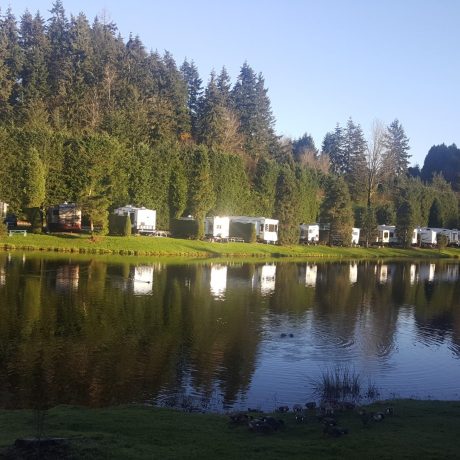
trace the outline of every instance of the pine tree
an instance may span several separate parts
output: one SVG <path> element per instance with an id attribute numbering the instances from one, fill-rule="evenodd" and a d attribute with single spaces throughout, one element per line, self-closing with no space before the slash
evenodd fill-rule
<path id="1" fill-rule="evenodd" d="M 362 129 L 359 124 L 357 126 L 349 117 L 344 135 L 344 153 L 345 163 L 344 167 L 345 177 L 348 184 L 352 200 L 356 202 L 365 200 L 367 197 L 366 191 L 367 187 L 367 163 L 366 158 L 367 146 Z"/>
<path id="2" fill-rule="evenodd" d="M 24 207 L 30 208 L 35 207 L 41 208 L 45 200 L 46 190 L 46 174 L 45 167 L 36 149 L 32 147 L 29 150 L 26 158 L 24 176 Z"/>
<path id="3" fill-rule="evenodd" d="M 14 114 L 13 110 L 19 98 L 20 92 L 20 76 L 23 60 L 22 50 L 19 45 L 19 39 L 16 19 L 9 7 L 3 20 L 0 17 L 0 119 L 7 120 Z"/>
<path id="4" fill-rule="evenodd" d="M 351 237 L 353 225 L 353 214 L 351 200 L 347 185 L 342 176 L 330 176 L 326 188 L 324 200 L 322 204 L 321 215 L 321 221 L 330 225 L 330 243 L 345 246 L 351 245 Z"/>
<path id="5" fill-rule="evenodd" d="M 344 146 L 344 135 L 343 130 L 337 122 L 335 130 L 326 134 L 322 145 L 322 153 L 329 157 L 331 173 L 338 175 L 346 173 L 348 168 Z"/>
<path id="6" fill-rule="evenodd" d="M 20 45 L 23 51 L 24 58 L 21 73 L 21 93 L 20 100 L 26 113 L 31 112 L 31 107 L 39 101 L 46 100 L 48 93 L 47 81 L 48 77 L 48 72 L 46 60 L 46 56 L 48 52 L 48 40 L 45 32 L 44 19 L 37 13 L 34 18 L 27 10 L 21 18 L 20 27 Z"/>
<path id="7" fill-rule="evenodd" d="M 170 218 L 178 218 L 182 216 L 187 204 L 187 182 L 183 164 L 181 161 L 177 161 L 172 169 L 169 184 L 169 202 Z"/>
<path id="8" fill-rule="evenodd" d="M 198 69 L 193 61 L 189 62 L 185 60 L 180 69 L 187 86 L 188 93 L 187 104 L 190 116 L 191 124 L 191 132 L 193 137 L 196 137 L 197 133 L 198 116 L 200 99 L 203 91 L 202 86 L 202 81 L 199 76 Z"/>
<path id="9" fill-rule="evenodd" d="M 245 143 L 245 150 L 252 158 L 256 159 L 269 153 L 274 136 L 273 128 L 274 124 L 274 119 L 271 111 L 270 102 L 267 94 L 267 90 L 264 86 L 264 80 L 261 74 L 257 76 L 251 67 L 245 62 L 240 71 L 237 81 L 232 90 L 232 106 L 239 119 L 239 129 L 244 137 Z"/>
<path id="10" fill-rule="evenodd" d="M 438 198 L 435 198 L 431 206 L 429 215 L 428 226 L 436 228 L 443 228 L 442 208 L 441 204 Z"/>
<path id="11" fill-rule="evenodd" d="M 297 182 L 294 173 L 288 166 L 282 168 L 278 177 L 276 188 L 276 198 L 275 215 L 279 222 L 279 243 L 283 245 L 298 243 L 300 235 L 299 222 L 299 202 L 300 196 Z"/>
<path id="12" fill-rule="evenodd" d="M 189 189 L 189 208 L 191 213 L 198 222 L 198 238 L 204 237 L 204 219 L 208 210 L 212 208 L 215 202 L 215 195 L 213 187 L 210 167 L 207 149 L 201 146 L 194 149 L 191 160 L 191 175 Z"/>
<path id="13" fill-rule="evenodd" d="M 383 160 L 383 167 L 387 178 L 397 177 L 406 174 L 409 164 L 410 153 L 408 153 L 410 149 L 409 141 L 402 126 L 396 118 L 387 128 L 384 139 L 385 152 Z"/>

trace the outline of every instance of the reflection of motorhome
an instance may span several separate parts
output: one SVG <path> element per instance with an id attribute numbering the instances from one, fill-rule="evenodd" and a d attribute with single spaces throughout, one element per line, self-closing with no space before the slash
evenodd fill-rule
<path id="1" fill-rule="evenodd" d="M 306 244 L 311 243 L 315 244 L 318 243 L 319 239 L 319 225 L 317 224 L 301 224 L 300 227 L 300 243 L 304 243 Z"/>
<path id="2" fill-rule="evenodd" d="M 392 274 L 391 266 L 384 264 L 380 264 L 382 265 L 376 265 L 375 268 L 375 272 L 380 283 L 384 284 L 391 280 Z"/>
<path id="3" fill-rule="evenodd" d="M 64 265 L 59 267 L 58 268 L 56 274 L 56 289 L 64 291 L 67 290 L 77 290 L 79 282 L 79 265 Z"/>
<path id="4" fill-rule="evenodd" d="M 154 268 L 153 266 L 134 266 L 133 281 L 133 293 L 136 295 L 146 295 L 151 293 L 152 291 L 153 278 Z"/>
<path id="5" fill-rule="evenodd" d="M 260 217 L 238 216 L 229 216 L 230 222 L 251 223 L 255 225 L 256 236 L 258 241 L 269 243 L 276 243 L 278 240 L 278 227 L 279 221 L 275 219 Z"/>
<path id="6" fill-rule="evenodd" d="M 117 215 L 129 215 L 131 221 L 132 229 L 134 233 L 145 234 L 151 234 L 155 232 L 156 226 L 156 211 L 154 210 L 147 209 L 144 207 L 135 207 L 130 205 L 126 205 L 126 206 L 115 209 L 114 212 Z"/>
<path id="7" fill-rule="evenodd" d="M 205 222 L 205 234 L 207 237 L 220 238 L 228 238 L 229 234 L 230 218 L 226 216 L 225 217 L 217 216 L 211 217 L 206 217 Z"/>
<path id="8" fill-rule="evenodd" d="M 350 284 L 353 284 L 357 282 L 358 268 L 358 267 L 357 263 L 350 263 L 349 268 L 349 278 Z"/>
<path id="9" fill-rule="evenodd" d="M 430 282 L 434 280 L 435 274 L 435 264 L 431 264 L 431 263 L 427 264 L 425 263 L 419 265 L 418 276 L 418 281 L 422 282 L 426 281 Z"/>
<path id="10" fill-rule="evenodd" d="M 253 277 L 253 288 L 260 288 L 262 294 L 266 294 L 275 291 L 276 264 L 266 264 L 261 266 L 256 266 L 256 271 Z"/>
<path id="11" fill-rule="evenodd" d="M 222 265 L 218 264 L 211 266 L 210 281 L 210 289 L 211 293 L 214 297 L 218 298 L 222 297 L 225 293 L 227 285 L 227 269 L 228 269 L 227 265 Z"/>
<path id="12" fill-rule="evenodd" d="M 48 230 L 52 232 L 57 231 L 81 231 L 81 210 L 73 203 L 66 203 L 65 203 L 49 207 L 46 214 L 47 224 Z"/>

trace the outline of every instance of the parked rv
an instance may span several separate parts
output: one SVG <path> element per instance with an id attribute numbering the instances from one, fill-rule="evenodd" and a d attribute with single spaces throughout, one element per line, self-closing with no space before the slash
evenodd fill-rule
<path id="1" fill-rule="evenodd" d="M 417 228 L 418 241 L 417 239 L 417 241 L 420 246 L 427 247 L 432 247 L 437 245 L 437 232 L 432 229 L 428 228 Z"/>
<path id="2" fill-rule="evenodd" d="M 359 245 L 360 233 L 360 228 L 352 228 L 352 235 L 351 242 L 352 246 L 357 246 Z"/>
<path id="3" fill-rule="evenodd" d="M 81 231 L 81 219 L 82 215 L 81 210 L 75 203 L 70 203 L 64 202 L 64 203 L 48 207 L 46 214 L 47 227 L 49 231 L 54 232 L 64 231 L 69 232 L 77 232 Z"/>
<path id="4" fill-rule="evenodd" d="M 317 224 L 301 224 L 300 227 L 300 243 L 305 244 L 317 244 L 319 241 L 319 225 Z"/>
<path id="5" fill-rule="evenodd" d="M 448 240 L 448 245 L 451 246 L 460 246 L 460 232 L 458 229 L 436 228 L 426 228 L 427 230 L 431 230 L 437 233 L 438 234 L 446 236 Z"/>
<path id="6" fill-rule="evenodd" d="M 377 225 L 378 234 L 375 242 L 385 245 L 396 245 L 400 244 L 400 240 L 397 234 L 395 225 Z M 412 245 L 417 245 L 417 229 L 414 229 L 412 233 L 411 240 Z"/>
<path id="7" fill-rule="evenodd" d="M 154 234 L 156 227 L 156 211 L 154 210 L 147 209 L 144 207 L 135 207 L 130 205 L 126 205 L 126 206 L 115 209 L 114 212 L 117 215 L 122 215 L 129 216 L 130 218 L 133 233 L 144 234 Z"/>
<path id="8" fill-rule="evenodd" d="M 230 218 L 227 216 L 221 217 L 223 216 L 215 216 L 211 217 L 206 217 L 205 222 L 205 233 L 206 237 L 211 238 L 220 238 L 225 239 L 229 237 L 230 222 Z"/>
<path id="9" fill-rule="evenodd" d="M 278 240 L 278 229 L 279 221 L 276 219 L 261 217 L 237 216 L 229 216 L 230 223 L 234 222 L 245 223 L 249 223 L 254 224 L 256 233 L 256 237 L 258 241 L 268 243 L 276 243 Z"/>

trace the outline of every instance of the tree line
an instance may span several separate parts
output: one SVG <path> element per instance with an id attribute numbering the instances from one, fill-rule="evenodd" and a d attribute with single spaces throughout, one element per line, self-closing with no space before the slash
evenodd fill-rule
<path id="1" fill-rule="evenodd" d="M 53 2 L 49 19 L 27 11 L 17 20 L 9 8 L 0 18 L 0 198 L 9 203 L 13 212 L 69 201 L 77 202 L 88 219 L 105 228 L 109 211 L 127 203 L 157 209 L 159 227 L 168 228 L 170 219 L 190 214 L 201 220 L 205 215 L 234 214 L 262 215 L 280 218 L 280 242 L 287 243 L 297 242 L 299 222 L 328 221 L 345 245 L 352 225 L 363 227 L 371 239 L 376 224 L 408 221 L 407 225 L 427 225 L 430 221 L 443 226 L 456 226 L 458 221 L 458 199 L 452 187 L 458 191 L 459 151 L 455 145 L 446 148 L 453 161 L 440 164 L 435 161 L 421 171 L 409 169 L 409 140 L 400 121 L 395 120 L 388 126 L 376 122 L 368 140 L 360 126 L 351 119 L 326 134 L 320 150 L 308 133 L 295 140 L 276 135 L 275 122 L 263 74 L 255 72 L 245 61 L 233 85 L 225 68 L 211 74 L 204 84 L 192 59 L 178 65 L 169 52 L 148 51 L 138 36 L 121 37 L 114 23 L 97 16 L 91 24 L 83 13 L 68 18 L 61 1 Z"/>

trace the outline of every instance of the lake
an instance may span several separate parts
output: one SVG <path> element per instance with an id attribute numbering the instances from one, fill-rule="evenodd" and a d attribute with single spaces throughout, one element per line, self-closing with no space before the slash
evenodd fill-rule
<path id="1" fill-rule="evenodd" d="M 0 408 L 28 408 L 61 404 L 74 404 L 96 407 L 135 402 L 175 406 L 190 404 L 209 410 L 254 407 L 268 410 L 286 404 L 302 403 L 315 398 L 313 387 L 323 373 L 339 367 L 360 374 L 363 388 L 370 383 L 378 388 L 381 398 L 401 397 L 458 399 L 460 394 L 460 286 L 458 261 L 342 262 L 217 263 L 185 260 L 181 263 L 142 261 L 134 257 L 114 258 L 17 253 L 0 253 Z"/>

